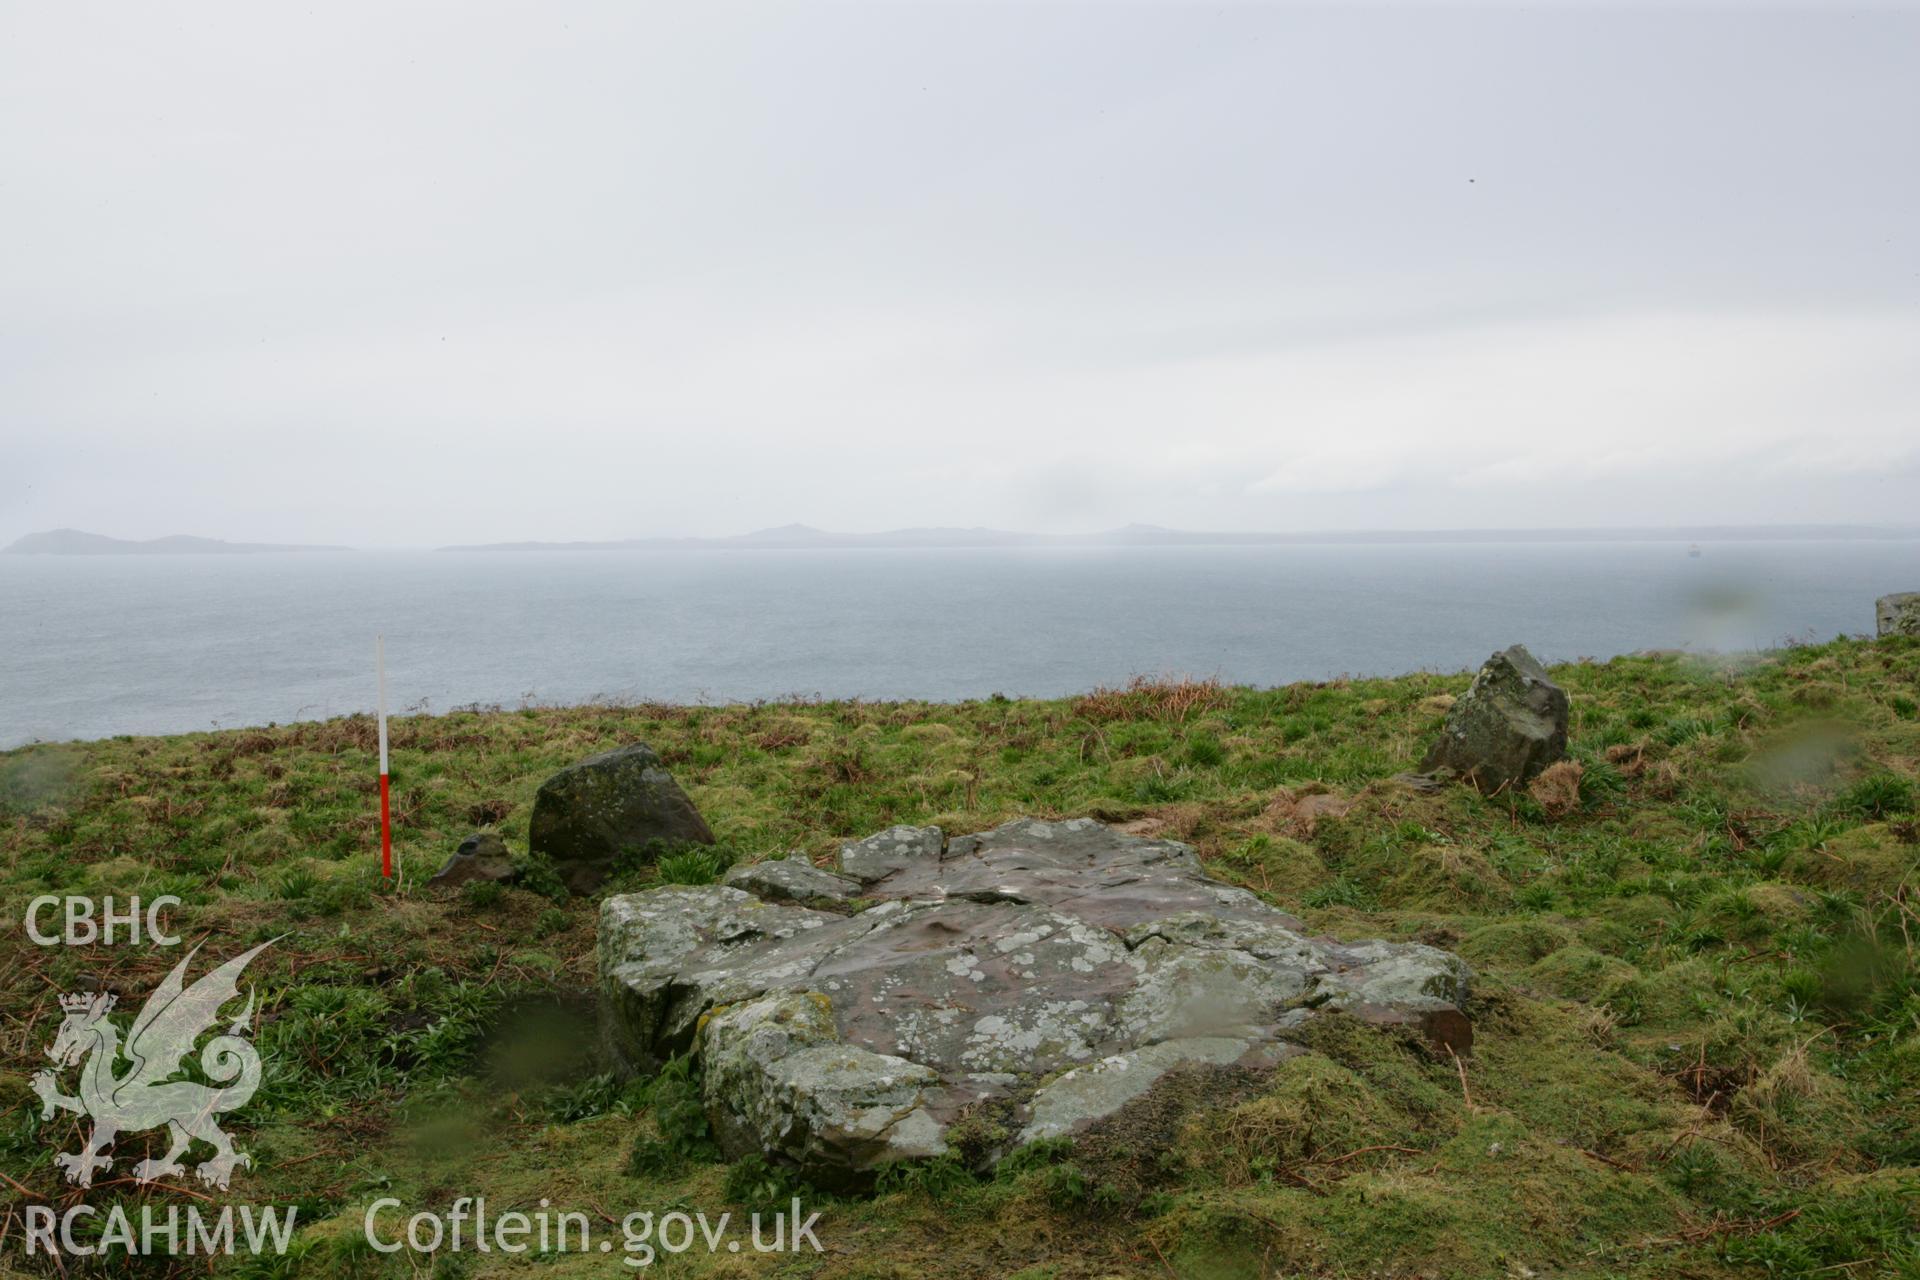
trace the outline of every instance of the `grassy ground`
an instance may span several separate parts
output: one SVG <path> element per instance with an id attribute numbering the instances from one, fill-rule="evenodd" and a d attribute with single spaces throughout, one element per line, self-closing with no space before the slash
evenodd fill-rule
<path id="1" fill-rule="evenodd" d="M 219 1260 L 222 1275 L 619 1275 L 618 1254 L 379 1256 L 360 1242 L 364 1206 L 392 1195 L 414 1212 L 480 1193 L 498 1210 L 550 1201 L 605 1226 L 638 1209 L 746 1210 L 792 1192 L 777 1169 L 713 1161 L 680 1075 L 621 1086 L 590 1060 L 593 902 L 567 898 L 533 865 L 525 888 L 437 897 L 419 886 L 466 832 L 493 822 L 522 853 L 534 788 L 560 764 L 633 739 L 658 748 L 735 858 L 799 849 L 825 859 L 841 840 L 905 821 L 976 831 L 1018 814 L 1091 815 L 1190 840 L 1214 870 L 1337 936 L 1414 938 L 1459 949 L 1480 971 L 1473 1058 L 1439 1061 L 1412 1041 L 1333 1019 L 1315 1026 L 1316 1048 L 1258 1088 L 1187 1076 L 1081 1147 L 1029 1150 L 985 1180 L 948 1161 L 888 1179 L 872 1198 L 808 1197 L 826 1253 L 797 1258 L 698 1252 L 659 1261 L 670 1274 L 1402 1276 L 1912 1276 L 1920 1273 L 1920 820 L 1920 644 L 1843 642 L 1784 650 L 1743 666 L 1644 657 L 1557 669 L 1574 702 L 1574 761 L 1522 796 L 1416 795 L 1389 780 L 1414 762 L 1466 677 L 1425 675 L 1257 690 L 1172 682 L 1060 701 L 487 710 L 397 721 L 393 743 L 400 887 L 378 881 L 372 725 L 366 718 L 0 754 L 0 877 L 11 922 L 37 893 L 180 895 L 179 931 L 220 957 L 284 933 L 256 965 L 267 1081 L 229 1127 L 258 1163 L 235 1178 L 232 1200 L 299 1204 L 301 1229 L 288 1258 Z M 50 1161 L 80 1141 L 72 1116 L 42 1124 L 26 1083 L 59 1015 L 55 992 L 106 986 L 130 1015 L 180 953 L 149 948 L 35 948 L 11 925 L 0 975 L 0 1267 L 23 1268 L 16 1219 L 24 1201 L 77 1201 Z M 189 1203 L 203 1188 L 142 1190 L 123 1180 L 145 1137 L 122 1139 L 119 1166 L 89 1203 Z M 205 1260 L 68 1261 L 68 1273 L 205 1272 Z M 668 874 L 698 880 L 716 867 L 678 858 Z M 642 887 L 661 873 L 635 866 L 613 888 Z"/>

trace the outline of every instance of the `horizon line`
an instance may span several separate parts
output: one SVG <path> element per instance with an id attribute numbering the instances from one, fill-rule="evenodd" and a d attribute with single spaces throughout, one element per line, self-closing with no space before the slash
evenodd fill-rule
<path id="1" fill-rule="evenodd" d="M 1289 530 L 1190 530 L 1138 522 L 1084 532 L 1035 532 L 979 526 L 924 525 L 865 532 L 827 530 L 797 522 L 726 535 L 650 535 L 589 539 L 526 539 L 452 544 L 386 543 L 358 547 L 335 544 L 264 543 L 179 534 L 137 540 L 96 534 L 68 526 L 25 534 L 0 549 L 12 554 L 76 555 L 130 553 L 165 554 L 160 544 L 188 544 L 180 553 L 263 553 L 305 551 L 575 551 L 638 550 L 948 549 L 1034 546 L 1244 545 L 1353 542 L 1646 541 L 1890 541 L 1920 539 L 1920 525 L 1821 522 L 1532 526 L 1473 526 L 1414 529 L 1368 528 Z M 40 547 L 32 544 L 64 536 L 85 540 L 85 548 Z"/>

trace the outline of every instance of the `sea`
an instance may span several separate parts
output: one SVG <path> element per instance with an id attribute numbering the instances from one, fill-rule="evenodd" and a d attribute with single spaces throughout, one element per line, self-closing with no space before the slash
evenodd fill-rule
<path id="1" fill-rule="evenodd" d="M 259 553 L 250 555 L 0 556 L 0 745 L 283 723 L 371 710 L 376 703 L 375 635 L 382 635 L 394 712 L 612 701 L 728 702 L 792 698 L 953 700 L 1070 694 L 1144 675 L 1187 675 L 1255 685 L 1470 668 L 1516 641 L 1547 662 L 1665 648 L 1727 654 L 1872 632 L 1877 595 L 1920 588 L 1920 542 L 1912 541 L 1619 542 L 1375 543 L 1216 547 Z"/>

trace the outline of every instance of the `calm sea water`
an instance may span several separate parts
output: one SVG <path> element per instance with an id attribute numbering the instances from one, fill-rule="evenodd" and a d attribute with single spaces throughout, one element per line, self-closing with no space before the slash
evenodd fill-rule
<path id="1" fill-rule="evenodd" d="M 395 709 L 616 699 L 733 700 L 809 695 L 952 700 L 991 694 L 1060 695 L 1144 673 L 1187 673 L 1255 684 L 1472 667 L 1495 649 L 1520 640 L 1546 661 L 1651 648 L 1737 649 L 1871 631 L 1876 595 L 1920 588 L 1920 542 L 1707 543 L 1698 559 L 1671 543 L 1343 545 L 1182 549 L 510 553 L 359 552 L 217 557 L 0 557 L 0 748 L 30 741 L 186 731 L 336 715 L 373 707 L 372 636 L 384 631 Z"/>

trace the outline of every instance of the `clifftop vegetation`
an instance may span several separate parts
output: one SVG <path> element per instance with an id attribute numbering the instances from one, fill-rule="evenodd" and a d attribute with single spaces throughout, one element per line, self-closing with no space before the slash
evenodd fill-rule
<path id="1" fill-rule="evenodd" d="M 1519 794 L 1419 793 L 1391 780 L 1416 762 L 1465 674 L 1252 689 L 1156 680 L 1067 700 L 478 709 L 393 724 L 398 888 L 379 881 L 373 723 L 364 717 L 221 733 L 38 747 L 0 754 L 0 867 L 12 920 L 37 893 L 180 895 L 175 931 L 221 955 L 285 934 L 255 965 L 266 1081 L 228 1128 L 257 1164 L 234 1179 L 233 1199 L 301 1205 L 294 1275 L 413 1275 L 421 1260 L 375 1254 L 361 1242 L 362 1213 L 379 1196 L 441 1210 L 458 1194 L 523 1208 L 543 1198 L 612 1222 L 634 1209 L 757 1207 L 798 1192 L 824 1211 L 819 1257 L 690 1254 L 667 1262 L 677 1274 L 955 1275 L 1898 1276 L 1920 1270 L 1920 641 L 1799 646 L 1742 663 L 1662 656 L 1554 668 L 1572 699 L 1571 759 Z M 1289 1061 L 1265 1088 L 1223 1095 L 1195 1075 L 1081 1144 L 1030 1148 L 984 1181 L 950 1160 L 889 1176 L 875 1196 L 826 1200 L 759 1161 L 717 1162 L 680 1067 L 625 1086 L 592 1060 L 593 907 L 530 863 L 518 888 L 479 884 L 443 898 L 420 885 L 474 826 L 496 825 L 522 854 L 534 788 L 561 764 L 636 739 L 652 744 L 707 818 L 720 844 L 623 871 L 607 891 L 714 877 L 728 862 L 798 849 L 825 859 L 841 842 L 904 821 L 974 832 L 1020 814 L 1097 817 L 1193 843 L 1211 870 L 1336 936 L 1422 940 L 1458 951 L 1478 970 L 1473 1056 L 1457 1061 L 1395 1033 L 1329 1018 L 1312 1032 L 1322 1054 Z M 51 1157 L 77 1144 L 72 1116 L 42 1124 L 26 1078 L 43 1063 L 55 992 L 107 986 L 134 1008 L 180 955 L 152 948 L 38 948 L 11 929 L 0 984 L 0 1217 L 28 1200 L 70 1198 Z M 541 1275 L 608 1275 L 604 1256 L 522 1258 Z M 512 1262 L 443 1256 L 433 1274 L 468 1275 Z M 184 1197 L 119 1181 L 90 1200 Z M 146 1135 L 121 1141 L 115 1178 L 142 1155 Z M 234 1258 L 215 1269 L 267 1274 L 267 1261 Z"/>

